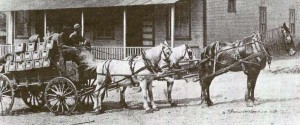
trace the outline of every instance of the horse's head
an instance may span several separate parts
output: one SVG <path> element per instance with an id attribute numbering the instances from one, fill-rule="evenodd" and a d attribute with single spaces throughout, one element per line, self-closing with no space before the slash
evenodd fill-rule
<path id="1" fill-rule="evenodd" d="M 187 60 L 193 60 L 196 58 L 193 56 L 193 52 L 192 49 L 187 45 L 189 44 L 183 44 L 183 45 L 175 47 L 174 49 L 173 47 L 173 51 L 169 58 L 170 66 L 170 67 L 175 68 L 179 68 L 178 62 L 179 63 L 182 59 Z"/>
<path id="2" fill-rule="evenodd" d="M 284 38 L 283 39 L 283 43 L 284 41 L 286 51 L 292 56 L 292 55 L 296 55 L 294 54 L 296 53 L 293 39 L 289 29 L 284 22 L 283 26 L 279 27 L 281 28 L 281 32 L 282 32 Z"/>

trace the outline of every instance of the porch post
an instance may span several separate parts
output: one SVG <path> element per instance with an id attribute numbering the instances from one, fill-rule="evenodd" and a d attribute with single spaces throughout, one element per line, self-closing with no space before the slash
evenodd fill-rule
<path id="1" fill-rule="evenodd" d="M 47 14 L 45 9 L 44 14 L 44 37 L 48 36 L 47 35 Z"/>
<path id="2" fill-rule="evenodd" d="M 123 58 L 127 57 L 126 56 L 126 33 L 127 35 L 126 31 L 127 33 L 126 19 L 126 8 L 124 8 L 123 17 L 123 47 L 124 57 Z"/>
<path id="3" fill-rule="evenodd" d="M 171 20 L 170 24 L 171 23 L 170 29 L 171 27 L 171 35 L 170 33 L 171 41 L 171 46 L 173 49 L 174 45 L 174 41 L 175 27 L 175 4 L 172 4 L 171 7 L 171 14 L 170 19 L 171 17 L 170 21 Z"/>
<path id="4" fill-rule="evenodd" d="M 82 30 L 81 28 L 81 34 L 83 38 L 84 36 L 84 11 L 82 9 L 81 16 L 81 24 L 82 28 L 81 26 Z"/>
<path id="5" fill-rule="evenodd" d="M 7 13 L 7 44 L 11 44 L 11 51 L 13 51 L 14 39 L 15 31 L 14 16 L 14 12 L 12 11 L 8 12 Z"/>

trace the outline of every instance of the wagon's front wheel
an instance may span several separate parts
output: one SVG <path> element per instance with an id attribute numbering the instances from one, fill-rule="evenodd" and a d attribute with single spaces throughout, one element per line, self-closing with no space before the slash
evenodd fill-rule
<path id="1" fill-rule="evenodd" d="M 14 92 L 12 84 L 8 78 L 8 77 L 2 74 L 0 74 L 0 113 L 1 115 L 5 115 L 9 113 L 12 108 L 14 101 Z"/>
<path id="2" fill-rule="evenodd" d="M 94 101 L 93 103 L 93 92 L 94 92 L 96 87 L 95 83 L 96 79 L 88 79 L 84 85 L 83 86 L 81 90 L 81 94 L 80 101 L 82 103 L 86 106 L 91 105 L 93 105 Z"/>
<path id="3" fill-rule="evenodd" d="M 75 86 L 73 83 L 73 82 L 66 78 L 62 77 L 58 77 L 51 80 L 48 84 L 45 90 L 45 99 L 47 106 L 51 112 L 52 112 L 58 115 L 63 114 L 70 114 L 75 108 L 77 104 L 78 98 L 78 94 Z"/>

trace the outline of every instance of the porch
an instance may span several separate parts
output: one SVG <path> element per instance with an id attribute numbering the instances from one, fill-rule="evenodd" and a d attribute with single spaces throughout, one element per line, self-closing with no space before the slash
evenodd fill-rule
<path id="1" fill-rule="evenodd" d="M 10 0 L 5 0 L 0 4 L 7 7 L 1 8 L 0 11 L 7 11 L 7 27 L 6 44 L 11 44 L 13 46 L 6 45 L 0 45 L 0 56 L 11 51 L 14 45 L 22 42 L 26 42 L 30 35 L 37 34 L 43 37 L 48 35 L 50 31 L 59 33 L 64 32 L 64 28 L 72 29 L 72 26 L 76 23 L 81 24 L 81 33 L 83 37 L 91 41 L 92 47 L 92 52 L 97 59 L 122 59 L 127 56 L 132 55 L 139 55 L 141 51 L 153 47 L 166 40 L 171 47 L 177 46 L 186 43 L 193 47 L 195 52 L 200 50 L 196 48 L 204 46 L 203 20 L 202 1 L 194 0 L 137 0 L 133 1 L 129 0 L 118 0 L 109 2 L 104 0 L 88 0 L 84 2 L 77 0 L 68 3 L 60 2 L 38 0 L 34 2 L 29 0 L 21 1 L 19 0 L 16 2 L 21 4 L 11 4 Z M 27 3 L 24 6 L 20 3 Z"/>

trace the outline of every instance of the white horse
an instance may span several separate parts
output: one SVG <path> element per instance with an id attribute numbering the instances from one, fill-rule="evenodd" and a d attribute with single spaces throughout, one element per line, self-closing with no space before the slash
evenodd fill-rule
<path id="1" fill-rule="evenodd" d="M 103 112 L 102 102 L 104 98 L 105 92 L 108 89 L 113 87 L 130 86 L 136 83 L 139 83 L 142 89 L 143 97 L 143 106 L 147 113 L 153 112 L 153 110 L 159 110 L 153 100 L 152 85 L 152 81 L 155 77 L 154 70 L 159 68 L 158 65 L 161 59 L 164 60 L 169 57 L 172 51 L 168 46 L 166 42 L 157 46 L 145 51 L 142 57 L 138 59 L 124 60 L 109 60 L 95 61 L 90 58 L 86 58 L 83 62 L 88 65 L 89 68 L 96 68 L 97 76 L 96 84 L 97 83 L 93 98 L 94 102 L 94 110 L 96 115 Z M 147 101 L 148 97 L 152 106 L 152 109 L 149 105 Z"/>
<path id="2" fill-rule="evenodd" d="M 162 67 L 165 67 L 162 69 L 164 73 L 165 72 L 169 71 L 170 69 L 177 68 L 177 69 L 180 68 L 179 62 L 184 59 L 185 60 L 195 60 L 195 57 L 192 50 L 188 45 L 189 44 L 183 44 L 172 49 L 172 52 L 169 58 L 164 58 L 167 60 L 161 60 L 159 64 L 161 68 Z M 172 76 L 166 76 L 168 77 L 163 77 L 162 80 L 166 80 L 167 82 L 167 89 L 168 101 L 171 105 L 172 106 L 176 106 L 176 104 L 172 101 L 171 94 L 172 89 L 174 82 L 174 77 Z M 128 107 L 125 101 L 125 91 L 127 87 L 125 86 L 121 89 L 120 94 L 120 104 L 125 108 L 127 108 Z M 128 60 L 131 58 L 129 57 L 128 57 L 123 60 Z"/>

